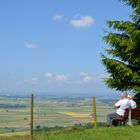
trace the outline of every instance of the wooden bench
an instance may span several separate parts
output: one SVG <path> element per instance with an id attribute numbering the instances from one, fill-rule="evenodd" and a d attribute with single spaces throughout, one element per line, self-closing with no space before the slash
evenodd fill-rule
<path id="1" fill-rule="evenodd" d="M 130 119 L 130 120 L 133 119 L 140 120 L 140 108 L 136 108 L 134 109 L 127 109 L 126 108 L 125 113 L 123 117 L 119 117 L 113 118 L 112 125 L 116 126 L 120 125 L 118 126 L 125 125 L 127 120 Z"/>

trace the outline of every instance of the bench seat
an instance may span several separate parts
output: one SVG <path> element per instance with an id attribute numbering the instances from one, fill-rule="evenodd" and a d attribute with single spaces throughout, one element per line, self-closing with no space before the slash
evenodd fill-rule
<path id="1" fill-rule="evenodd" d="M 113 118 L 113 122 L 112 120 L 113 124 L 113 125 L 118 126 L 119 125 L 123 125 L 121 124 L 125 125 L 126 124 L 126 120 L 128 120 L 129 116 L 129 111 L 131 110 L 131 117 L 130 115 L 131 119 L 133 119 L 140 120 L 140 108 L 134 108 L 136 109 L 126 109 L 125 112 L 124 117 L 119 117 Z"/>

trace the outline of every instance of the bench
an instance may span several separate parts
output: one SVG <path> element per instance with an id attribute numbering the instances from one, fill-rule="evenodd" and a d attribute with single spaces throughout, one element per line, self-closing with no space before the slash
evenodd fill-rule
<path id="1" fill-rule="evenodd" d="M 113 118 L 112 125 L 116 126 L 120 125 L 118 126 L 125 125 L 127 120 L 129 120 L 130 124 L 131 123 L 131 119 L 133 119 L 140 120 L 140 108 L 137 108 L 133 109 L 125 109 L 125 113 L 123 117 L 121 117 Z"/>

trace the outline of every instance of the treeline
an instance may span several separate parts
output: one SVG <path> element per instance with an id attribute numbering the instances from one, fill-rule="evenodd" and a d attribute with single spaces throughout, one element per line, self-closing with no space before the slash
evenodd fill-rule
<path id="1" fill-rule="evenodd" d="M 28 105 L 18 104 L 0 104 L 0 108 L 7 108 L 5 109 L 12 108 L 12 109 L 15 108 L 26 108 L 27 106 Z"/>

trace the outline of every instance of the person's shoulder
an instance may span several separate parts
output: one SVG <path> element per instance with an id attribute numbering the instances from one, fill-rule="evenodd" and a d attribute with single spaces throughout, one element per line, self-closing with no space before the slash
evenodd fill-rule
<path id="1" fill-rule="evenodd" d="M 124 99 L 129 101 L 129 99 L 127 98 Z"/>
<path id="2" fill-rule="evenodd" d="M 126 98 L 122 99 L 122 102 L 129 102 L 130 100 Z"/>

